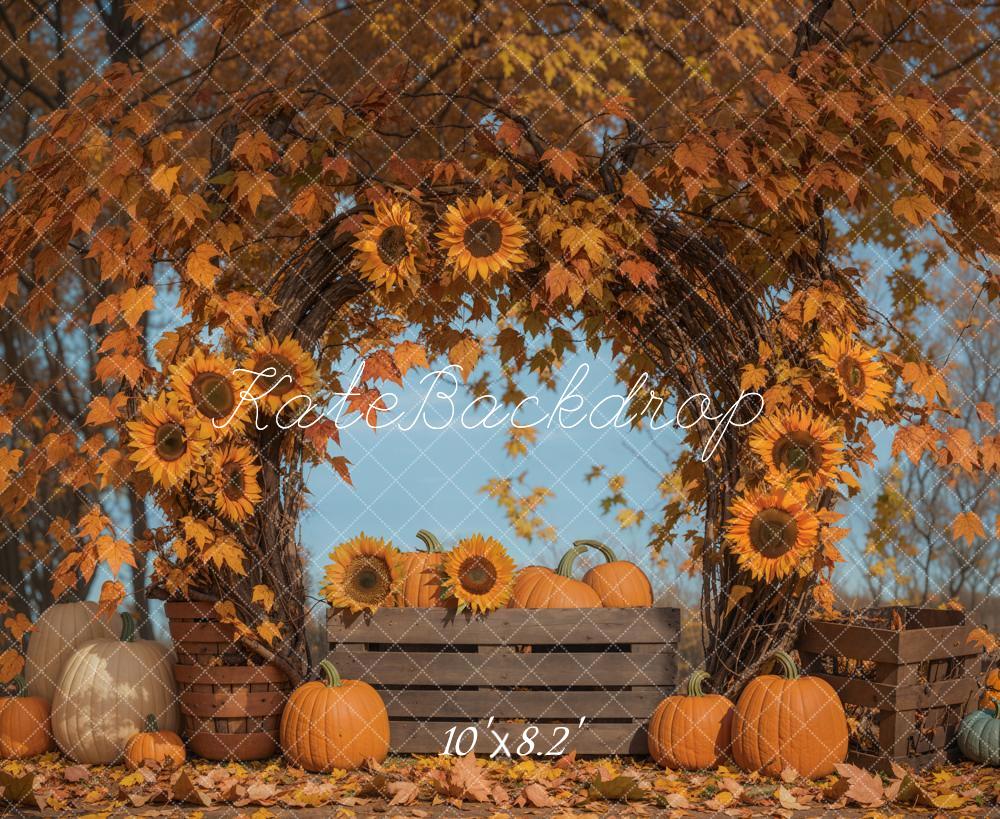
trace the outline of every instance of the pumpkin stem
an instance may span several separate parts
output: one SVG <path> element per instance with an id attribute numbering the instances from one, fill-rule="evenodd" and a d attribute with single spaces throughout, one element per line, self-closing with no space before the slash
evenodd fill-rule
<path id="1" fill-rule="evenodd" d="M 710 675 L 703 670 L 697 670 L 689 676 L 687 687 L 687 696 L 692 697 L 704 696 L 702 685 L 705 681 L 710 680 Z"/>
<path id="2" fill-rule="evenodd" d="M 776 651 L 773 656 L 781 668 L 786 679 L 796 679 L 800 677 L 799 672 L 793 660 L 790 655 L 783 651 Z"/>
<path id="3" fill-rule="evenodd" d="M 325 684 L 329 687 L 340 687 L 342 683 L 341 677 L 332 663 L 328 660 L 322 660 L 319 665 L 325 679 Z"/>
<path id="4" fill-rule="evenodd" d="M 434 534 L 425 529 L 421 529 L 416 533 L 416 537 L 424 544 L 428 553 L 440 553 L 444 551 L 440 542 Z"/>
<path id="5" fill-rule="evenodd" d="M 616 562 L 618 559 L 614 551 L 604 543 L 596 540 L 588 539 L 574 540 L 574 546 L 581 546 L 585 548 L 591 548 L 600 552 L 603 556 L 606 563 Z"/>
<path id="6" fill-rule="evenodd" d="M 993 715 L 995 719 L 1000 719 L 1000 699 L 995 698 L 992 702 Z"/>
<path id="7" fill-rule="evenodd" d="M 26 679 L 24 674 L 19 674 L 14 677 L 13 681 L 15 685 L 15 697 L 23 697 L 26 692 Z"/>
<path id="8" fill-rule="evenodd" d="M 573 567 L 576 558 L 585 551 L 587 547 L 575 543 L 563 556 L 560 560 L 555 571 L 556 574 L 563 577 L 572 577 Z"/>
<path id="9" fill-rule="evenodd" d="M 156 717 L 154 714 L 150 713 L 145 717 L 144 724 L 144 731 L 148 733 L 154 733 L 159 731 Z"/>
<path id="10" fill-rule="evenodd" d="M 127 612 L 122 612 L 120 616 L 122 621 L 121 641 L 126 642 L 133 642 L 135 635 L 135 622 L 131 615 Z"/>

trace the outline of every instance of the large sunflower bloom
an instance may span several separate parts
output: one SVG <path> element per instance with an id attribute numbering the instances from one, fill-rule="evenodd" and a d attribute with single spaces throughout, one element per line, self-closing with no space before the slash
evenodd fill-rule
<path id="1" fill-rule="evenodd" d="M 270 373 L 269 375 L 249 376 L 253 382 L 250 391 L 259 405 L 269 414 L 275 414 L 288 401 L 299 395 L 311 396 L 318 383 L 316 365 L 309 354 L 304 351 L 299 342 L 289 336 L 280 341 L 271 335 L 260 338 L 253 346 L 243 364 L 244 368 L 256 373 Z"/>
<path id="2" fill-rule="evenodd" d="M 763 461 L 770 481 L 780 485 L 790 482 L 801 483 L 810 488 L 816 488 L 830 481 L 834 469 L 843 463 L 843 442 L 831 420 L 801 406 L 773 417 L 765 417 L 754 425 L 748 445 Z"/>
<path id="3" fill-rule="evenodd" d="M 749 571 L 754 579 L 767 582 L 784 577 L 791 573 L 801 560 L 817 546 L 819 526 L 818 518 L 806 507 L 801 494 L 776 488 L 768 492 L 754 493 L 738 498 L 730 508 L 731 519 L 726 532 L 730 551 L 735 554 L 741 567 Z"/>
<path id="4" fill-rule="evenodd" d="M 201 429 L 206 438 L 218 439 L 241 432 L 246 425 L 248 416 L 246 404 L 241 407 L 241 394 L 248 384 L 244 374 L 235 372 L 237 366 L 234 360 L 222 356 L 206 354 L 200 347 L 182 363 L 170 366 L 170 382 L 182 406 L 192 408 L 201 421 Z"/>
<path id="5" fill-rule="evenodd" d="M 378 202 L 374 206 L 374 214 L 366 216 L 352 246 L 358 253 L 358 265 L 361 277 L 390 291 L 396 284 L 404 285 L 413 281 L 416 276 L 416 244 L 418 229 L 412 218 L 409 203 L 393 202 L 387 204 Z"/>
<path id="6" fill-rule="evenodd" d="M 162 394 L 156 398 L 147 400 L 141 407 L 138 419 L 128 422 L 126 426 L 130 434 L 129 447 L 133 450 L 129 458 L 136 462 L 136 469 L 149 471 L 155 483 L 168 489 L 190 476 L 199 464 L 207 445 L 200 431 L 200 424 L 196 419 L 185 416 L 176 398 Z"/>
<path id="7" fill-rule="evenodd" d="M 324 596 L 334 608 L 347 609 L 355 613 L 363 611 L 373 612 L 382 606 L 391 606 L 401 581 L 400 554 L 389 541 L 367 535 L 363 533 L 339 545 L 330 555 L 331 562 L 325 570 Z"/>
<path id="8" fill-rule="evenodd" d="M 815 355 L 815 359 L 832 371 L 841 397 L 861 411 L 877 412 L 885 408 L 886 402 L 892 391 L 884 365 L 874 360 L 877 351 L 845 335 L 825 331 L 822 335 L 823 344 L 822 352 Z"/>
<path id="9" fill-rule="evenodd" d="M 503 546 L 493 538 L 474 535 L 460 541 L 445 557 L 443 568 L 442 595 L 444 599 L 454 599 L 459 611 L 470 608 L 475 612 L 485 612 L 506 606 L 509 601 L 513 587 L 515 563 Z"/>
<path id="10" fill-rule="evenodd" d="M 518 218 L 510 210 L 504 197 L 494 200 L 490 193 L 486 193 L 477 200 L 460 200 L 448 208 L 444 216 L 444 229 L 437 235 L 450 263 L 473 282 L 477 277 L 485 278 L 524 262 L 525 228 Z"/>
<path id="11" fill-rule="evenodd" d="M 233 522 L 243 521 L 253 513 L 254 506 L 261 500 L 261 488 L 257 478 L 260 469 L 248 447 L 233 445 L 226 445 L 212 455 L 214 504 L 218 512 Z"/>

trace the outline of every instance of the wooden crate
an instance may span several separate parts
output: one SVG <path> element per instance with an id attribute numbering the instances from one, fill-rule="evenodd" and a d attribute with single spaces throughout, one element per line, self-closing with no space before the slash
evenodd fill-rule
<path id="1" fill-rule="evenodd" d="M 979 648 L 968 639 L 975 626 L 959 611 L 902 607 L 887 607 L 867 611 L 847 621 L 807 620 L 796 643 L 805 672 L 826 679 L 839 694 L 850 716 L 857 720 L 862 732 L 852 735 L 849 762 L 874 769 L 887 770 L 893 760 L 917 767 L 940 763 L 950 754 L 958 724 L 970 708 L 974 708 L 978 690 Z"/>
<path id="2" fill-rule="evenodd" d="M 677 671 L 676 645 L 681 618 L 677 608 L 605 609 L 499 610 L 481 618 L 440 608 L 380 609 L 374 616 L 353 616 L 331 612 L 328 623 L 332 660 L 343 677 L 366 680 L 380 691 L 390 715 L 392 752 L 438 754 L 446 748 L 449 728 L 456 727 L 453 736 L 470 726 L 477 726 L 475 752 L 488 755 L 497 747 L 494 732 L 520 736 L 529 724 L 544 730 L 536 753 L 546 752 L 547 737 L 565 736 L 556 726 L 569 730 L 564 748 L 582 755 L 641 755 L 647 752 L 646 724 L 657 703 L 674 690 Z"/>

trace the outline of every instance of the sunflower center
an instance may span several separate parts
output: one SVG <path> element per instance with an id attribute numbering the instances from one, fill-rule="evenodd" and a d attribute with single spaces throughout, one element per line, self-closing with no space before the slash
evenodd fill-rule
<path id="1" fill-rule="evenodd" d="M 291 361 L 282 355 L 270 354 L 263 354 L 257 360 L 257 372 L 264 372 L 273 368 L 274 376 L 260 376 L 259 382 L 267 391 L 274 387 L 282 391 L 288 390 L 295 380 L 295 368 Z"/>
<path id="2" fill-rule="evenodd" d="M 391 588 L 390 573 L 388 565 L 384 559 L 374 555 L 362 555 L 354 558 L 350 563 L 348 567 L 345 585 L 345 589 L 352 599 L 361 603 L 370 604 L 379 603 L 385 599 Z"/>
<path id="3" fill-rule="evenodd" d="M 154 447 L 157 454 L 162 460 L 169 462 L 176 461 L 185 454 L 187 447 L 185 432 L 182 426 L 174 422 L 167 422 L 157 427 L 154 437 Z"/>
<path id="4" fill-rule="evenodd" d="M 783 434 L 774 445 L 773 458 L 776 465 L 794 471 L 807 472 L 813 474 L 817 473 L 821 465 L 821 455 L 818 443 L 809 433 L 801 430 L 795 430 Z"/>
<path id="5" fill-rule="evenodd" d="M 487 218 L 483 218 L 473 221 L 465 230 L 463 236 L 463 244 L 471 255 L 476 258 L 484 258 L 494 254 L 500 250 L 502 243 L 502 230 L 500 224 L 495 219 Z"/>
<path id="6" fill-rule="evenodd" d="M 765 558 L 774 559 L 787 554 L 794 549 L 798 535 L 798 525 L 792 515 L 781 509 L 770 508 L 760 511 L 753 519 L 749 528 L 749 539 L 754 549 Z"/>
<path id="7" fill-rule="evenodd" d="M 853 395 L 859 395 L 865 393 L 865 375 L 864 371 L 858 362 L 852 358 L 844 358 L 840 363 L 838 369 L 840 376 L 848 391 Z"/>
<path id="8" fill-rule="evenodd" d="M 408 249 L 404 227 L 397 225 L 391 225 L 382 231 L 376 244 L 378 256 L 383 263 L 389 266 L 396 265 L 406 257 Z"/>
<path id="9" fill-rule="evenodd" d="M 239 500 L 243 498 L 245 494 L 245 477 L 243 469 L 237 463 L 228 463 L 223 468 L 222 472 L 223 476 L 222 489 L 224 495 L 230 500 Z"/>
<path id="10" fill-rule="evenodd" d="M 212 419 L 227 417 L 232 411 L 235 406 L 235 394 L 227 378 L 217 373 L 201 373 L 193 381 L 191 385 L 192 400 L 197 410 L 203 415 Z"/>
<path id="11" fill-rule="evenodd" d="M 482 556 L 477 555 L 467 559 L 462 563 L 458 573 L 459 580 L 464 590 L 473 594 L 484 594 L 490 591 L 497 581 L 497 572 L 491 561 Z"/>

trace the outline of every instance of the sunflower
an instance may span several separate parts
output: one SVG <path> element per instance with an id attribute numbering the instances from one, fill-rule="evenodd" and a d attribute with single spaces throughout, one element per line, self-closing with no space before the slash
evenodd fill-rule
<path id="1" fill-rule="evenodd" d="M 775 418 L 766 417 L 755 425 L 749 440 L 749 446 L 763 461 L 772 482 L 782 484 L 792 481 L 804 483 L 809 489 L 824 485 L 832 476 L 833 470 L 843 463 L 843 442 L 830 419 L 801 407 L 782 414 Z"/>
<path id="2" fill-rule="evenodd" d="M 257 464 L 251 451 L 246 446 L 228 445 L 215 452 L 212 459 L 214 479 L 212 485 L 215 507 L 224 516 L 233 522 L 239 522 L 252 515 L 254 506 L 261 500 L 261 488 L 257 478 L 260 468 Z"/>
<path id="3" fill-rule="evenodd" d="M 459 612 L 469 607 L 475 612 L 485 612 L 506 606 L 510 598 L 513 586 L 515 564 L 503 546 L 493 538 L 474 535 L 460 541 L 446 557 L 443 564 L 442 594 L 444 598 L 454 598 Z"/>
<path id="4" fill-rule="evenodd" d="M 130 435 L 131 460 L 135 461 L 137 470 L 148 470 L 154 482 L 163 487 L 169 488 L 189 477 L 205 451 L 207 444 L 200 431 L 200 423 L 194 418 L 186 417 L 175 397 L 162 394 L 155 398 L 146 400 L 140 410 L 140 418 L 127 424 Z"/>
<path id="5" fill-rule="evenodd" d="M 860 411 L 875 412 L 882 410 L 892 390 L 891 384 L 886 380 L 887 374 L 883 365 L 875 360 L 876 351 L 847 336 L 824 331 L 822 352 L 815 356 L 816 360 L 833 371 L 840 395 Z"/>
<path id="6" fill-rule="evenodd" d="M 331 564 L 326 567 L 325 577 L 324 596 L 334 608 L 347 609 L 355 613 L 363 611 L 375 612 L 380 606 L 391 605 L 401 580 L 399 563 L 401 559 L 399 552 L 387 541 L 363 533 L 341 544 L 330 554 Z"/>
<path id="7" fill-rule="evenodd" d="M 207 354 L 199 348 L 183 362 L 170 367 L 170 382 L 182 406 L 190 407 L 201 420 L 201 429 L 206 438 L 218 439 L 242 431 L 246 425 L 248 414 L 241 405 L 241 394 L 248 383 L 242 374 L 235 373 L 237 364 L 231 359 L 221 356 Z"/>
<path id="8" fill-rule="evenodd" d="M 523 250 L 525 243 L 525 227 L 509 209 L 505 197 L 494 200 L 489 192 L 475 200 L 459 200 L 447 209 L 444 218 L 444 230 L 437 234 L 450 261 L 473 282 L 478 277 L 485 278 L 527 260 Z"/>
<path id="9" fill-rule="evenodd" d="M 805 505 L 802 497 L 798 492 L 779 489 L 750 494 L 737 499 L 730 508 L 731 519 L 726 532 L 730 550 L 735 554 L 741 567 L 748 570 L 753 578 L 767 582 L 787 576 L 805 555 L 817 546 L 819 524 L 815 516 Z"/>
<path id="10" fill-rule="evenodd" d="M 410 204 L 395 202 L 374 204 L 374 215 L 365 216 L 363 226 L 356 236 L 357 240 L 352 246 L 358 253 L 358 264 L 362 277 L 376 285 L 391 289 L 397 284 L 403 285 L 413 281 L 416 275 L 416 258 L 415 247 L 418 227 L 411 218 Z"/>
<path id="11" fill-rule="evenodd" d="M 255 373 L 267 373 L 263 375 L 250 376 L 253 380 L 250 391 L 261 407 L 270 414 L 275 414 L 288 401 L 299 395 L 308 395 L 317 386 L 317 369 L 312 359 L 295 339 L 289 336 L 280 341 L 272 336 L 264 336 L 254 344 L 248 357 L 244 360 L 243 367 Z"/>

